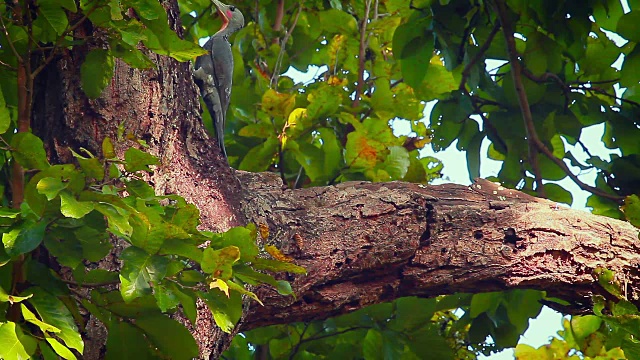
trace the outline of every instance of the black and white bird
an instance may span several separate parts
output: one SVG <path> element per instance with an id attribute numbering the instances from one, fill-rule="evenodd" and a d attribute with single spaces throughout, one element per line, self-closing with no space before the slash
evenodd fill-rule
<path id="1" fill-rule="evenodd" d="M 217 142 L 226 159 L 227 156 L 224 141 L 224 132 L 227 112 L 231 96 L 234 62 L 229 37 L 244 26 L 244 15 L 234 6 L 225 4 L 217 0 L 211 0 L 222 20 L 221 29 L 217 32 L 205 43 L 204 48 L 209 52 L 196 58 L 194 69 L 194 77 L 208 110 L 211 115 L 215 129 Z"/>

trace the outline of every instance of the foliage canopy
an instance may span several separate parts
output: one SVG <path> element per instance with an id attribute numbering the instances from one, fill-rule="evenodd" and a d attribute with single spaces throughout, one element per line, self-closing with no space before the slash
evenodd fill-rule
<path id="1" fill-rule="evenodd" d="M 244 12 L 248 25 L 232 39 L 236 70 L 226 139 L 231 165 L 241 170 L 278 172 L 288 187 L 319 186 L 350 180 L 429 182 L 440 175 L 442 163 L 419 153 L 427 145 L 438 151 L 454 146 L 465 152 L 470 179 L 478 176 L 483 156 L 503 163 L 496 179 L 505 185 L 570 205 L 573 195 L 555 182 L 568 177 L 591 195 L 588 202 L 594 213 L 628 220 L 640 226 L 640 44 L 639 1 L 595 0 L 582 1 L 464 0 L 240 1 L 235 3 Z M 288 262 L 263 259 L 256 242 L 258 231 L 250 225 L 220 235 L 197 230 L 199 211 L 177 196 L 158 196 L 142 178 L 158 161 L 138 148 L 129 149 L 121 160 L 114 154 L 112 140 L 106 140 L 100 157 L 77 149 L 76 164 L 49 164 L 41 140 L 29 131 L 35 78 L 67 48 L 89 45 L 80 77 L 86 95 L 96 99 L 110 82 L 116 60 L 141 69 L 155 66 L 138 46 L 185 62 L 204 52 L 195 43 L 220 28 L 209 0 L 177 0 L 182 16 L 181 38 L 171 28 L 163 4 L 155 0 L 28 0 L 0 3 L 0 152 L 2 203 L 0 218 L 3 245 L 0 255 L 0 357 L 8 359 L 33 357 L 73 359 L 83 352 L 81 332 L 88 311 L 108 327 L 107 358 L 126 352 L 138 357 L 192 358 L 198 349 L 186 328 L 165 315 L 180 307 L 192 322 L 198 296 L 208 303 L 219 326 L 229 332 L 240 317 L 242 295 L 254 296 L 243 285 L 265 283 L 285 294 L 292 293 L 288 284 L 255 270 L 304 271 Z M 538 315 L 542 300 L 562 302 L 535 291 L 522 290 L 505 293 L 461 294 L 432 299 L 404 298 L 330 320 L 258 329 L 237 337 L 226 355 L 231 358 L 250 358 L 257 353 L 275 358 L 467 358 L 516 345 L 530 318 Z M 640 358 L 638 310 L 620 293 L 613 274 L 601 268 L 600 281 L 619 301 L 614 303 L 596 299 L 595 315 L 567 320 L 561 338 L 538 350 L 519 345 L 515 352 L 520 359 L 585 358 Z M 576 145 L 591 153 L 579 137 L 586 127 L 604 124 L 603 145 L 619 153 L 607 160 L 594 155 L 581 162 L 571 151 Z M 119 274 L 94 267 L 111 252 L 110 235 L 130 245 L 118 256 L 125 262 Z M 43 250 L 72 272 L 72 281 L 38 261 Z M 290 68 L 316 72 L 312 82 L 298 83 L 285 73 Z M 409 123 L 411 134 L 398 136 L 389 124 L 397 121 Z M 577 175 L 578 171 L 597 171 L 596 184 L 584 184 Z M 438 100 L 427 125 L 422 119 L 426 101 Z M 97 36 L 81 37 L 76 31 L 90 23 Z M 486 60 L 500 61 L 496 69 L 487 71 Z M 490 142 L 488 154 L 481 154 L 482 142 Z M 267 249 L 278 260 L 277 249 Z"/>

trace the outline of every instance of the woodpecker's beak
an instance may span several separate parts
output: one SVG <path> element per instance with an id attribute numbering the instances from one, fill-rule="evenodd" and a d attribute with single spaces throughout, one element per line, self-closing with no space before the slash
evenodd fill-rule
<path id="1" fill-rule="evenodd" d="M 228 9 L 228 5 L 225 4 L 217 0 L 212 0 L 212 1 L 216 8 L 218 13 L 221 18 L 222 22 L 222 25 L 221 30 L 225 29 L 227 26 L 229 22 L 232 15 L 230 11 Z"/>

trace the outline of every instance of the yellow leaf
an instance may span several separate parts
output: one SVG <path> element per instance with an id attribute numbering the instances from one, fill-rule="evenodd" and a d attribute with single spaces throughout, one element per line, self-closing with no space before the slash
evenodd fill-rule
<path id="1" fill-rule="evenodd" d="M 298 133 L 310 124 L 306 124 L 308 121 L 307 112 L 307 108 L 298 108 L 290 112 L 286 123 L 280 138 L 282 145 L 282 149 L 286 148 L 287 140 L 290 138 L 295 138 Z"/>
<path id="2" fill-rule="evenodd" d="M 266 224 L 262 223 L 261 222 L 258 226 L 259 232 L 262 238 L 266 240 L 269 236 L 269 228 Z"/>
<path id="3" fill-rule="evenodd" d="M 223 280 L 219 279 L 215 279 L 214 281 L 210 283 L 210 289 L 218 288 L 220 290 L 228 297 L 229 297 L 229 287 L 227 283 Z"/>
<path id="4" fill-rule="evenodd" d="M 279 249 L 272 245 L 266 245 L 265 247 L 265 251 L 270 254 L 273 258 L 279 261 L 291 263 L 293 260 L 292 258 L 287 256 L 280 251 Z"/>
<path id="5" fill-rule="evenodd" d="M 347 84 L 347 80 L 343 78 L 342 79 L 336 76 L 332 76 L 334 75 L 330 76 L 327 82 L 329 85 L 334 86 L 346 86 Z"/>

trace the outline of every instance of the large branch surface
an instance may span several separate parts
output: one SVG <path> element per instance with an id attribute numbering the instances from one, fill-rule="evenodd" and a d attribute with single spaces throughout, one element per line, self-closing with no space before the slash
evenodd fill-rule
<path id="1" fill-rule="evenodd" d="M 330 187 L 283 191 L 272 175 L 240 175 L 242 181 L 250 186 L 248 201 L 255 213 L 249 215 L 256 221 L 269 224 L 272 241 L 308 270 L 308 275 L 291 278 L 297 297 L 283 297 L 268 289 L 260 289 L 259 294 L 265 303 L 265 307 L 253 307 L 244 324 L 245 329 L 272 324 L 326 318 L 358 309 L 364 306 L 407 296 L 433 296 L 458 292 L 481 292 L 525 288 L 547 291 L 548 295 L 568 300 L 576 312 L 590 309 L 590 297 L 595 294 L 608 295 L 598 284 L 593 271 L 598 267 L 609 268 L 626 279 L 628 299 L 638 303 L 640 278 L 640 245 L 635 228 L 628 223 L 575 210 L 482 180 L 469 187 L 451 184 L 430 186 L 397 182 L 379 183 L 352 182 Z"/>

